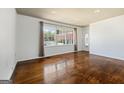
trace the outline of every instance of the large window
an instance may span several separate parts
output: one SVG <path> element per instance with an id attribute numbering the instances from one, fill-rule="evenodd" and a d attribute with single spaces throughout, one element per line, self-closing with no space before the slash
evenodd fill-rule
<path id="1" fill-rule="evenodd" d="M 56 45 L 56 37 L 55 39 L 56 31 L 56 26 L 48 24 L 44 24 L 44 45 L 47 46 L 52 46 Z"/>
<path id="2" fill-rule="evenodd" d="M 74 29 L 69 27 L 55 25 L 49 24 L 44 24 L 44 44 L 45 46 L 49 46 L 64 45 L 72 45 L 74 40 L 73 38 L 74 36 Z"/>

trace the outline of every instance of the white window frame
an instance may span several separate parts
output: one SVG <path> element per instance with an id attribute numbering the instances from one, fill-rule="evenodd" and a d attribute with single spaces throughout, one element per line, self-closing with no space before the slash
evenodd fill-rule
<path id="1" fill-rule="evenodd" d="M 75 40 L 73 39 L 75 38 L 74 35 L 74 28 L 61 25 L 52 24 L 48 23 L 44 23 L 46 24 L 55 25 L 56 26 L 56 30 L 57 32 L 57 27 L 61 27 L 62 29 L 62 34 L 65 34 L 64 37 L 65 35 L 65 44 L 63 45 L 57 45 L 57 42 L 56 37 L 57 33 L 55 33 L 55 40 L 56 44 L 54 45 L 49 45 L 45 46 L 45 34 L 44 37 L 44 47 L 59 46 L 63 46 L 70 45 L 74 45 Z M 64 33 L 63 27 L 64 28 L 71 28 L 72 30 L 73 31 L 69 31 L 67 32 L 72 32 L 73 34 L 72 39 L 72 43 L 71 44 L 67 44 L 66 35 L 66 33 Z M 42 28 L 45 29 L 45 27 Z M 64 42 L 63 41 L 63 43 L 64 43 Z"/>

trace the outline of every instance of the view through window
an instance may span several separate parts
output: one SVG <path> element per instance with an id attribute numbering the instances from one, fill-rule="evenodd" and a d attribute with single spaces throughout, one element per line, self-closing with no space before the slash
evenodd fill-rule
<path id="1" fill-rule="evenodd" d="M 44 27 L 44 44 L 45 46 L 49 46 L 64 45 L 72 45 L 74 40 L 73 37 L 74 39 L 74 29 L 70 27 L 60 26 L 59 25 L 47 24 L 45 22 Z"/>

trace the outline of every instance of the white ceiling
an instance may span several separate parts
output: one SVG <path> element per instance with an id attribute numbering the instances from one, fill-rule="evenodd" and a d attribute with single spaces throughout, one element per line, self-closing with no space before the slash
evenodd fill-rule
<path id="1" fill-rule="evenodd" d="M 41 18 L 54 21 L 59 22 L 70 24 L 82 26 L 89 25 L 91 23 L 101 20 L 116 16 L 123 15 L 124 13 L 124 8 L 98 8 L 100 9 L 96 8 L 19 8 L 17 9 L 16 9 L 19 14 L 21 14 L 35 17 L 40 18 Z"/>

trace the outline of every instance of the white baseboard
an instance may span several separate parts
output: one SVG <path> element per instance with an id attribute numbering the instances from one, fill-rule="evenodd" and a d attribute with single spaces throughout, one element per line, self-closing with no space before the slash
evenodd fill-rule
<path id="1" fill-rule="evenodd" d="M 112 56 L 103 54 L 98 53 L 94 53 L 90 52 L 90 54 L 91 54 L 104 57 L 115 59 L 124 61 L 124 58 Z"/>
<path id="2" fill-rule="evenodd" d="M 87 51 L 85 50 L 80 50 L 76 51 L 73 51 L 61 53 L 50 55 L 42 57 L 37 57 L 25 59 L 17 60 L 17 62 L 19 62 L 23 61 L 36 59 L 49 57 L 60 55 L 70 53 L 83 51 Z"/>

